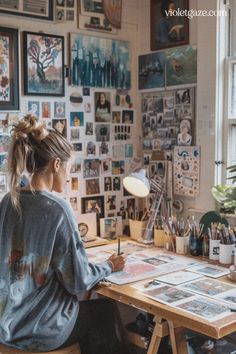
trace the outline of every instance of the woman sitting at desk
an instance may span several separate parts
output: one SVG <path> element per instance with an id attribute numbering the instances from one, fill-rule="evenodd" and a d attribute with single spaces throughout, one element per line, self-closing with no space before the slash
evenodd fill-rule
<path id="1" fill-rule="evenodd" d="M 72 210 L 67 201 L 51 192 L 62 192 L 70 166 L 69 161 L 71 153 L 71 147 L 68 141 L 59 132 L 46 130 L 33 116 L 28 115 L 13 127 L 11 148 L 9 154 L 10 193 L 6 194 L 0 203 L 0 343 L 28 351 L 49 351 L 79 342 L 82 354 L 113 353 L 127 353 L 123 343 L 116 337 L 115 326 L 116 320 L 112 302 L 100 299 L 80 302 L 77 298 L 86 290 L 90 289 L 103 278 L 109 275 L 114 271 L 123 270 L 125 260 L 123 256 L 114 254 L 101 264 L 93 264 L 88 261 L 78 230 L 77 224 Z M 28 173 L 31 177 L 28 185 L 22 188 L 18 187 L 23 173 Z"/>

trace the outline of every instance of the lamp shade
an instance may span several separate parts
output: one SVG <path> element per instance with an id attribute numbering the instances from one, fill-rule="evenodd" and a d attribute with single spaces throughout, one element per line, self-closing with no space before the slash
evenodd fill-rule
<path id="1" fill-rule="evenodd" d="M 123 184 L 126 190 L 133 195 L 140 198 L 147 197 L 150 191 L 150 185 L 149 181 L 146 176 L 146 171 L 145 169 L 141 169 L 135 172 L 134 172 L 127 176 L 123 179 Z"/>

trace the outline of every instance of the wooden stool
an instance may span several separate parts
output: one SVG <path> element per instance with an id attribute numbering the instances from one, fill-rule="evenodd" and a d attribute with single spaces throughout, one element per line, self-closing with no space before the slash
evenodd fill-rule
<path id="1" fill-rule="evenodd" d="M 80 351 L 79 344 L 74 344 L 74 345 L 53 351 L 47 352 L 28 352 L 10 347 L 2 344 L 0 344 L 0 354 L 78 354 L 82 353 Z"/>

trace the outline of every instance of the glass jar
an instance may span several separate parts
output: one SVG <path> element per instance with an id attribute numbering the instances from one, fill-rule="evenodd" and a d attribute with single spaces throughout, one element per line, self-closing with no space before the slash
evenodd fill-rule
<path id="1" fill-rule="evenodd" d="M 197 237 L 193 234 L 190 234 L 189 243 L 189 251 L 192 256 L 197 256 L 202 255 L 202 239 L 201 237 Z"/>

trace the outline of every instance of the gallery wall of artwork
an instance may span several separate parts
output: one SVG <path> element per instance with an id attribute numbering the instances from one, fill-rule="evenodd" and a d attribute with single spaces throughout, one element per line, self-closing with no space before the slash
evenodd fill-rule
<path id="1" fill-rule="evenodd" d="M 73 146 L 73 159 L 71 169 L 71 179 L 63 196 L 70 202 L 79 222 L 82 213 L 96 213 L 96 219 L 110 217 L 120 217 L 126 225 L 129 215 L 135 208 L 135 199 L 123 190 L 122 180 L 125 174 L 129 172 L 135 158 L 140 136 L 136 113 L 137 101 L 135 93 L 135 71 L 137 64 L 132 52 L 136 45 L 136 24 L 133 17 L 135 5 L 123 4 L 122 11 L 132 13 L 131 20 L 123 26 L 119 19 L 121 12 L 112 17 L 112 7 L 107 0 L 106 9 L 110 15 L 110 22 L 114 20 L 117 26 L 111 31 L 100 28 L 80 29 L 79 16 L 89 16 L 88 12 L 93 12 L 91 18 L 105 18 L 97 3 L 97 8 L 88 8 L 85 15 L 85 1 L 56 1 L 53 18 L 41 19 L 23 16 L 24 1 L 22 0 L 17 16 L 6 9 L 2 9 L 0 0 L 0 41 L 2 45 L 0 55 L 4 60 L 5 75 L 0 74 L 1 89 L 0 94 L 0 187 L 1 197 L 7 190 L 6 162 L 11 125 L 28 112 L 37 116 L 47 127 L 57 129 L 69 139 Z M 18 28 L 14 29 L 17 20 Z M 14 60 L 14 68 L 10 64 Z"/>

